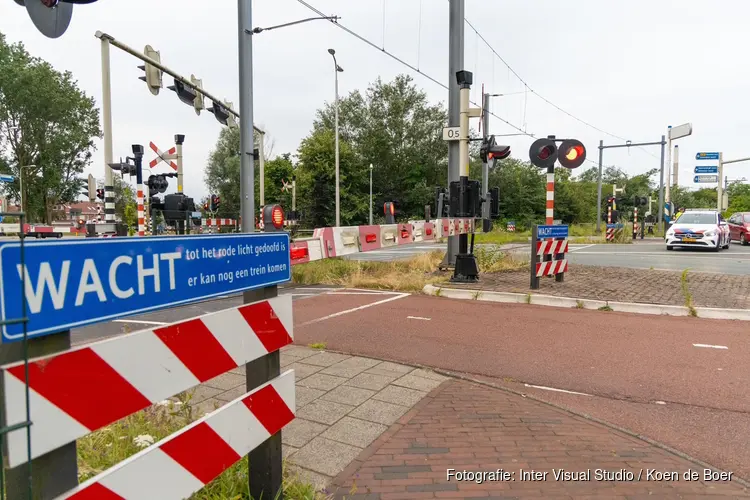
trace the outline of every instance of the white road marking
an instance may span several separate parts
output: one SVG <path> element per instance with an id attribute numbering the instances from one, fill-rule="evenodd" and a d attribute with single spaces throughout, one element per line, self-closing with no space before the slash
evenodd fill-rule
<path id="1" fill-rule="evenodd" d="M 637 251 L 629 252 L 623 252 L 613 251 L 609 252 L 603 251 L 580 251 L 576 254 L 595 255 L 610 255 L 647 256 L 660 256 L 664 257 L 669 256 L 679 256 L 681 258 L 709 258 L 714 259 L 718 258 L 727 259 L 734 259 L 745 260 L 750 259 L 750 254 L 725 254 L 721 255 L 705 253 L 701 254 L 688 254 L 684 252 L 677 254 L 668 254 L 666 252 L 641 252 Z"/>
<path id="2" fill-rule="evenodd" d="M 696 347 L 706 348 L 723 349 L 728 349 L 728 347 L 726 346 L 719 345 L 699 344 L 695 344 L 694 342 L 693 346 Z"/>
<path id="3" fill-rule="evenodd" d="M 382 293 L 362 292 L 338 292 L 332 291 L 330 292 L 326 292 L 327 295 L 337 295 L 335 296 L 344 295 L 370 296 L 383 295 Z"/>
<path id="4" fill-rule="evenodd" d="M 137 324 L 150 325 L 161 326 L 168 325 L 171 323 L 163 322 L 150 321 L 140 320 L 136 320 L 120 319 L 118 320 L 113 320 L 113 322 L 126 323 Z"/>
<path id="5" fill-rule="evenodd" d="M 658 405 L 666 405 L 667 403 L 663 401 L 655 401 L 654 403 Z"/>
<path id="6" fill-rule="evenodd" d="M 407 316 L 407 319 L 421 320 L 430 321 L 431 319 L 432 318 L 413 316 Z"/>
<path id="7" fill-rule="evenodd" d="M 569 251 L 570 252 L 575 252 L 588 248 L 595 246 L 597 244 L 590 244 L 588 245 L 582 246 L 573 248 L 573 245 L 570 246 Z"/>
<path id="8" fill-rule="evenodd" d="M 534 385 L 528 384 L 524 384 L 526 387 L 557 392 L 567 393 L 568 394 L 579 395 L 592 396 L 589 394 L 561 389 L 543 386 Z"/>
<path id="9" fill-rule="evenodd" d="M 335 313 L 306 322 L 299 326 L 303 326 L 327 320 L 333 318 L 368 308 L 403 298 L 411 295 L 407 293 L 401 293 L 395 296 L 385 299 L 361 306 L 349 309 Z"/>

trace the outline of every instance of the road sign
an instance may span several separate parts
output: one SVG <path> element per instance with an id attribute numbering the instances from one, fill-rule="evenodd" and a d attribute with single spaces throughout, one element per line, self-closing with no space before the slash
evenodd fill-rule
<path id="1" fill-rule="evenodd" d="M 692 134 L 692 124 L 686 123 L 669 129 L 669 139 L 673 140 L 689 136 Z"/>
<path id="2" fill-rule="evenodd" d="M 548 238 L 568 238 L 568 225 L 538 225 L 537 228 L 537 239 Z"/>
<path id="3" fill-rule="evenodd" d="M 696 166 L 694 170 L 694 173 L 699 174 L 714 174 L 718 173 L 718 166 Z"/>
<path id="4" fill-rule="evenodd" d="M 717 152 L 698 152 L 700 153 L 696 153 L 696 155 L 695 159 L 698 160 L 718 160 L 719 158 L 719 153 Z"/>
<path id="5" fill-rule="evenodd" d="M 166 153 L 161 151 L 153 142 L 150 142 L 149 147 L 156 153 L 158 157 L 150 162 L 149 165 L 150 168 L 154 168 L 158 165 L 160 161 L 163 161 L 169 165 L 172 169 L 176 171 L 178 170 L 178 166 L 173 160 L 178 158 L 178 155 L 176 153 L 176 147 L 170 148 Z"/>
<path id="6" fill-rule="evenodd" d="M 697 175 L 695 176 L 694 177 L 694 183 L 718 183 L 718 175 Z"/>
<path id="7" fill-rule="evenodd" d="M 25 246 L 27 330 L 29 337 L 38 337 L 64 330 L 171 307 L 288 281 L 292 278 L 288 233 L 267 233 L 178 237 L 126 238 L 26 242 Z M 22 318 L 21 268 L 19 242 L 0 243 L 0 319 L 7 320 Z M 19 341 L 23 334 L 23 324 L 2 326 L 2 342 Z"/>
<path id="8" fill-rule="evenodd" d="M 9 183 L 10 183 L 14 182 L 15 178 L 13 175 L 0 174 L 0 182 Z"/>
<path id="9" fill-rule="evenodd" d="M 443 130 L 443 140 L 448 141 L 455 141 L 460 139 L 460 127 L 444 127 Z"/>
<path id="10" fill-rule="evenodd" d="M 621 229 L 625 226 L 621 223 L 616 223 L 618 224 L 607 224 L 606 227 L 608 229 Z"/>

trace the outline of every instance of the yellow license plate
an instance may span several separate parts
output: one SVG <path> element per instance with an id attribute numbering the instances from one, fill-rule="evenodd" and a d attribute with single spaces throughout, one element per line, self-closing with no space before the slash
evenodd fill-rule
<path id="1" fill-rule="evenodd" d="M 683 238 L 682 242 L 693 243 L 697 241 L 693 238 Z"/>

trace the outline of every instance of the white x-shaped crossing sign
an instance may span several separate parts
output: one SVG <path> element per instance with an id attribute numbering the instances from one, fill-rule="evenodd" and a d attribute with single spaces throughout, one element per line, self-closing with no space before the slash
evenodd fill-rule
<path id="1" fill-rule="evenodd" d="M 149 167 L 152 168 L 156 167 L 160 161 L 164 161 L 166 163 L 176 171 L 178 168 L 177 164 L 173 160 L 177 159 L 178 155 L 176 153 L 176 147 L 173 147 L 165 153 L 158 149 L 158 147 L 152 142 L 150 142 L 150 148 L 157 154 L 157 158 L 153 160 L 149 163 Z"/>

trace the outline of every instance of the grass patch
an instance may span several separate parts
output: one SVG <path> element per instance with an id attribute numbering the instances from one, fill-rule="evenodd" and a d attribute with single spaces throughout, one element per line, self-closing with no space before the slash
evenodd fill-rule
<path id="1" fill-rule="evenodd" d="M 79 480 L 84 481 L 98 474 L 156 442 L 170 435 L 196 419 L 194 409 L 191 403 L 192 392 L 180 394 L 178 401 L 155 405 L 145 410 L 138 412 L 77 441 Z M 248 481 L 248 466 L 246 457 L 231 467 L 200 491 L 191 496 L 189 500 L 250 500 Z M 314 486 L 302 481 L 285 468 L 285 478 L 283 484 L 284 498 L 292 500 L 320 500 L 328 498 L 316 490 Z M 194 452 L 201 453 L 201 449 Z"/>
<path id="2" fill-rule="evenodd" d="M 608 304 L 598 308 L 599 311 L 610 312 L 614 310 L 608 305 Z"/>
<path id="3" fill-rule="evenodd" d="M 517 243 L 528 243 L 531 236 L 531 229 L 512 232 L 508 232 L 502 227 L 497 227 L 488 233 L 479 232 L 475 233 L 475 243 L 480 244 L 495 244 L 499 245 Z M 575 224 L 569 226 L 569 237 L 577 243 L 599 243 L 604 241 L 604 232 L 597 234 L 595 224 Z"/>
<path id="4" fill-rule="evenodd" d="M 425 285 L 444 282 L 452 273 L 436 271 L 444 256 L 444 252 L 436 251 L 419 255 L 407 260 L 384 262 L 357 261 L 340 258 L 325 259 L 296 266 L 292 268 L 292 281 L 298 284 L 323 284 L 339 285 L 350 288 L 364 288 L 413 292 L 420 292 Z M 485 273 L 519 269 L 527 264 L 499 250 L 474 247 L 480 271 Z"/>
<path id="5" fill-rule="evenodd" d="M 323 350 L 326 348 L 327 344 L 325 343 L 313 343 L 309 344 L 309 347 L 314 349 Z"/>
<path id="6" fill-rule="evenodd" d="M 584 302 L 580 300 L 576 300 L 576 308 L 579 309 L 584 309 Z"/>
<path id="7" fill-rule="evenodd" d="M 689 290 L 688 273 L 690 269 L 686 269 L 682 271 L 681 280 L 681 288 L 683 296 L 685 301 L 685 306 L 688 308 L 690 317 L 698 317 L 697 311 L 694 306 L 693 301 L 692 295 Z"/>

